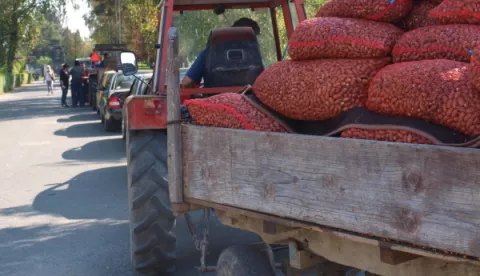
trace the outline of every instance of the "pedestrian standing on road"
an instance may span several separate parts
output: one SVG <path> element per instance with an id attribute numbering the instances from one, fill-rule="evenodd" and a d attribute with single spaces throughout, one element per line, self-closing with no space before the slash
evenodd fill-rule
<path id="1" fill-rule="evenodd" d="M 89 89 L 89 81 L 88 83 L 89 77 L 89 72 L 84 63 L 82 63 L 81 66 L 83 70 L 82 77 L 82 94 L 84 98 L 83 97 L 83 102 L 85 102 L 85 99 L 88 99 Z"/>
<path id="2" fill-rule="evenodd" d="M 69 77 L 70 75 L 68 70 L 69 68 L 68 64 L 64 64 L 62 69 L 60 72 L 60 83 L 62 91 L 62 96 L 61 101 L 62 107 L 69 107 L 66 102 L 67 92 L 68 94 L 69 81 Z"/>
<path id="3" fill-rule="evenodd" d="M 82 78 L 83 70 L 81 66 L 79 61 L 75 61 L 75 66 L 71 69 L 70 73 L 71 77 L 71 83 L 72 103 L 72 107 L 75 108 L 79 105 L 84 107 L 84 99 L 82 91 Z"/>
<path id="4" fill-rule="evenodd" d="M 47 86 L 47 95 L 53 95 L 53 83 L 55 79 L 53 70 L 52 70 L 50 66 L 48 64 L 45 74 L 44 78 L 46 82 Z"/>

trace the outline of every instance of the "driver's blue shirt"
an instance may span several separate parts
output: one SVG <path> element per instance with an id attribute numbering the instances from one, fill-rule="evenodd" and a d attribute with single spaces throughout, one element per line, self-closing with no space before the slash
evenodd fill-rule
<path id="1" fill-rule="evenodd" d="M 186 75 L 187 76 L 193 80 L 196 84 L 200 84 L 203 77 L 204 81 L 205 80 L 207 76 L 206 63 L 206 51 L 204 48 L 199 54 L 197 58 L 187 72 Z"/>

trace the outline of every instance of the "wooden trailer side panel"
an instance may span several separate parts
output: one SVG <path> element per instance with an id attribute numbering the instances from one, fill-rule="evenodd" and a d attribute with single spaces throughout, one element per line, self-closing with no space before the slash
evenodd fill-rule
<path id="1" fill-rule="evenodd" d="M 480 149 L 471 149 L 428 146 L 287 134 L 258 132 L 183 125 L 182 130 L 185 197 L 208 201 L 310 222 L 365 234 L 408 242 L 418 245 L 451 251 L 480 258 Z"/>

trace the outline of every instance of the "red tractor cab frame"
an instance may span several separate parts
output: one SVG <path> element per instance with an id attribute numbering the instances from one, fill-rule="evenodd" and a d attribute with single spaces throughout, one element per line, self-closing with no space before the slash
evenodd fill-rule
<path id="1" fill-rule="evenodd" d="M 187 0 L 162 0 L 159 6 L 159 27 L 155 70 L 153 82 L 152 93 L 148 95 L 140 96 L 130 96 L 126 101 L 126 126 L 128 130 L 167 129 L 167 103 L 166 99 L 167 89 L 166 81 L 168 41 L 168 30 L 172 27 L 174 12 L 182 11 L 203 10 L 214 10 L 220 6 L 226 9 L 256 9 L 265 8 L 269 9 L 275 43 L 276 55 L 277 62 L 282 60 L 283 52 L 281 46 L 277 16 L 277 7 L 281 8 L 286 29 L 287 38 L 290 38 L 296 25 L 300 22 L 306 19 L 306 15 L 303 0 L 207 0 L 203 1 Z M 200 94 L 211 94 L 231 92 L 235 92 L 243 89 L 245 87 L 217 87 L 215 88 L 180 88 L 181 101 L 188 99 L 191 95 Z"/>

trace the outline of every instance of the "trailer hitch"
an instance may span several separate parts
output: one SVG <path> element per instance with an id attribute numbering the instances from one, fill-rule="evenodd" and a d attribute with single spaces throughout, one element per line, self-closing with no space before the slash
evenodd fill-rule
<path id="1" fill-rule="evenodd" d="M 210 222 L 210 208 L 203 208 L 203 221 L 202 238 L 203 239 L 199 240 L 196 234 L 195 226 L 188 212 L 184 214 L 190 234 L 191 234 L 197 251 L 201 252 L 200 262 L 200 266 L 199 270 L 202 272 L 208 272 L 212 271 L 212 268 L 207 267 L 205 263 L 208 245 L 209 230 Z"/>

